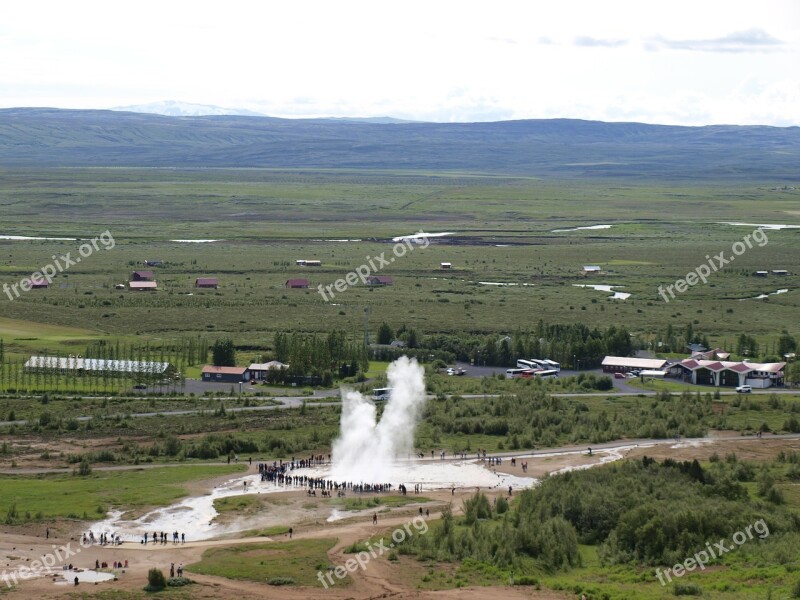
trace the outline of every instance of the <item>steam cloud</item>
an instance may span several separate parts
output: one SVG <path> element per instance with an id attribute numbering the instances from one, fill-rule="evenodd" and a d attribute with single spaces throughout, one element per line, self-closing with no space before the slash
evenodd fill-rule
<path id="1" fill-rule="evenodd" d="M 355 483 L 398 483 L 393 481 L 393 463 L 397 457 L 405 457 L 413 448 L 414 432 L 425 398 L 424 369 L 413 359 L 403 356 L 389 365 L 387 375 L 391 394 L 380 421 L 377 421 L 376 408 L 372 401 L 354 390 L 343 392 L 343 402 L 339 437 L 333 442 L 331 478 L 336 481 L 351 481 Z"/>

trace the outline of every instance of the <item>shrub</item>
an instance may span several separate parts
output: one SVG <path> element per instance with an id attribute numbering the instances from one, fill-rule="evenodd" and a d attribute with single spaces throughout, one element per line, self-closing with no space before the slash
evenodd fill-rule
<path id="1" fill-rule="evenodd" d="M 702 591 L 701 587 L 695 584 L 687 583 L 675 583 L 673 589 L 673 594 L 677 596 L 702 596 Z"/>
<path id="2" fill-rule="evenodd" d="M 539 585 L 538 579 L 534 577 L 526 575 L 517 577 L 514 581 L 514 585 L 527 586 L 535 586 Z"/>
<path id="3" fill-rule="evenodd" d="M 290 577 L 276 577 L 267 580 L 267 583 L 274 586 L 293 585 L 295 584 L 295 580 Z"/>
<path id="4" fill-rule="evenodd" d="M 186 577 L 172 577 L 167 580 L 166 585 L 170 587 L 179 587 L 189 585 L 194 582 Z"/>
<path id="5" fill-rule="evenodd" d="M 165 576 L 161 570 L 156 568 L 153 568 L 148 571 L 148 585 L 144 589 L 147 591 L 158 591 L 163 590 L 166 586 Z"/>

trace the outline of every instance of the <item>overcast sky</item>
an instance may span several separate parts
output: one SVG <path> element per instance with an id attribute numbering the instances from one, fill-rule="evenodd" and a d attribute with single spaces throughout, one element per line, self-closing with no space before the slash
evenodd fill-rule
<path id="1" fill-rule="evenodd" d="M 106 108 L 170 100 L 252 110 L 275 116 L 384 116 L 431 121 L 478 121 L 559 117 L 694 125 L 714 123 L 800 125 L 800 1 L 796 0 L 585 0 L 424 0 L 282 0 L 237 1 L 127 0 L 3 0 L 0 27 L 0 105 L 75 108 Z"/>

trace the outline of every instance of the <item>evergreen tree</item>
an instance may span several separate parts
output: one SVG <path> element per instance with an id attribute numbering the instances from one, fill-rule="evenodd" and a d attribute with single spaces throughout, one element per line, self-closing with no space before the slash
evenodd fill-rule
<path id="1" fill-rule="evenodd" d="M 235 349 L 232 340 L 228 339 L 215 341 L 212 347 L 213 365 L 218 366 L 235 366 Z"/>

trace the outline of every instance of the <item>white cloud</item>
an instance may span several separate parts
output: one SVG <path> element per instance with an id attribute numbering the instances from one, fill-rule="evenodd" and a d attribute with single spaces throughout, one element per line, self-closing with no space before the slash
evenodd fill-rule
<path id="1" fill-rule="evenodd" d="M 400 4 L 359 0 L 296 0 L 289 2 L 182 0 L 101 1 L 6 0 L 0 30 L 0 105 L 105 108 L 167 100 L 248 109 L 278 116 L 387 116 L 448 121 L 559 117 L 645 120 L 675 123 L 732 122 L 797 123 L 797 66 L 800 62 L 800 4 L 794 0 L 758 0 L 654 1 L 618 0 L 611 5 L 590 0 L 564 0 L 554 3 L 513 0 L 490 4 L 476 0 L 407 0 Z M 758 74 L 758 90 L 741 86 L 753 74 Z"/>
<path id="2" fill-rule="evenodd" d="M 761 29 L 753 28 L 743 31 L 739 31 L 720 37 L 708 39 L 680 40 L 673 40 L 661 38 L 655 38 L 649 42 L 648 49 L 655 50 L 665 48 L 669 49 L 708 52 L 771 52 L 783 49 L 786 43 L 774 37 Z"/>

